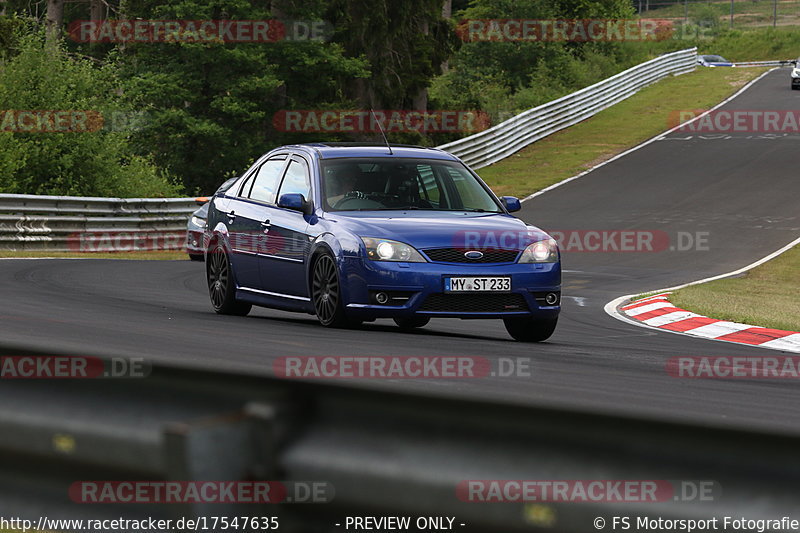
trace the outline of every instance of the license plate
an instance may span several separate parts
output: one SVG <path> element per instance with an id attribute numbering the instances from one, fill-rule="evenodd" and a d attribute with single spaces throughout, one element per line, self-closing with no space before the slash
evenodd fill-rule
<path id="1" fill-rule="evenodd" d="M 511 292 L 511 277 L 452 277 L 450 278 L 445 278 L 445 292 Z"/>

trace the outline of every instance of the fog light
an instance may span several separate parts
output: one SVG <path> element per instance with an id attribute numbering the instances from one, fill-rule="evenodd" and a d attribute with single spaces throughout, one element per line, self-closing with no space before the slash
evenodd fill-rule
<path id="1" fill-rule="evenodd" d="M 545 300 L 548 305 L 554 305 L 558 303 L 559 298 L 558 294 L 554 293 L 551 292 L 546 295 Z"/>
<path id="2" fill-rule="evenodd" d="M 389 300 L 389 295 L 384 292 L 380 292 L 375 295 L 375 296 L 377 303 L 378 303 L 382 305 L 386 304 Z"/>

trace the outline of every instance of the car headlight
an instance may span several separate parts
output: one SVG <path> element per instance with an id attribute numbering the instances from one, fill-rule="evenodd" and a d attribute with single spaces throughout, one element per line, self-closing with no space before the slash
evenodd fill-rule
<path id="1" fill-rule="evenodd" d="M 526 247 L 517 263 L 548 263 L 557 262 L 559 257 L 559 252 L 557 244 L 554 239 L 547 239 L 533 243 Z"/>
<path id="2" fill-rule="evenodd" d="M 791 77 L 796 78 L 800 78 L 800 68 L 796 68 L 792 70 Z"/>
<path id="3" fill-rule="evenodd" d="M 367 257 L 372 260 L 377 261 L 416 262 L 426 262 L 423 256 L 415 249 L 409 245 L 401 242 L 384 239 L 361 237 L 364 243 L 367 251 Z"/>
<path id="4" fill-rule="evenodd" d="M 201 227 L 205 227 L 206 225 L 206 219 L 203 219 L 196 216 L 192 216 L 191 221 L 193 225 Z"/>

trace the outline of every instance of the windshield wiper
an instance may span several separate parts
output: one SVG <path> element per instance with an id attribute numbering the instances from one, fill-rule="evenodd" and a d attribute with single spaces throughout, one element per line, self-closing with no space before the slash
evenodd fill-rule
<path id="1" fill-rule="evenodd" d="M 503 213 L 500 211 L 488 211 L 484 209 L 480 208 L 464 208 L 460 209 L 449 209 L 445 211 L 460 212 L 466 212 L 485 213 L 489 213 L 496 214 Z"/>

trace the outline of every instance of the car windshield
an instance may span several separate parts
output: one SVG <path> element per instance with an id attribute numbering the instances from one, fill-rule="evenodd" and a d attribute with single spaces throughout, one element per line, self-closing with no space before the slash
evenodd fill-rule
<path id="1" fill-rule="evenodd" d="M 322 165 L 323 181 L 323 195 L 326 211 L 397 210 L 413 209 L 443 211 L 502 212 L 502 209 L 492 195 L 463 164 L 453 161 L 400 158 L 373 158 L 357 159 L 324 160 Z"/>
<path id="2" fill-rule="evenodd" d="M 707 55 L 706 57 L 705 55 L 705 60 L 709 62 L 728 62 L 722 56 L 714 55 Z"/>

